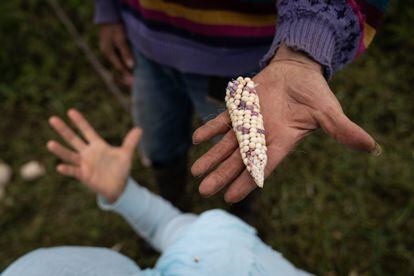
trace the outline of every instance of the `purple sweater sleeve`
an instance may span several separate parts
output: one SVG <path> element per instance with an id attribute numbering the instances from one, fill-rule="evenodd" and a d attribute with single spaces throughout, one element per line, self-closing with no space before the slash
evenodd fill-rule
<path id="1" fill-rule="evenodd" d="M 116 0 L 95 0 L 95 9 L 94 22 L 97 24 L 113 23 L 118 22 L 121 20 L 119 8 L 118 4 Z"/>
<path id="2" fill-rule="evenodd" d="M 288 47 L 305 52 L 312 58 L 324 66 L 324 75 L 328 80 L 336 72 L 352 60 L 356 56 L 362 32 L 358 23 L 358 18 L 349 4 L 347 0 L 277 0 L 278 19 L 276 33 L 274 40 L 271 47 L 262 61 L 262 66 L 266 65 L 274 55 L 280 44 L 284 42 Z"/>

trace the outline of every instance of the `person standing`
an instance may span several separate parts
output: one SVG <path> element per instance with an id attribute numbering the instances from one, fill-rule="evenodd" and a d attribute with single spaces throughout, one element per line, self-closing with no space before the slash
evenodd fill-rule
<path id="1" fill-rule="evenodd" d="M 194 109 L 204 121 L 218 113 L 218 106 L 209 100 L 208 95 L 223 78 L 231 78 L 239 75 L 250 76 L 260 85 L 257 90 L 262 103 L 264 121 L 267 131 L 269 154 L 268 174 L 278 165 L 299 140 L 313 130 L 321 127 L 331 136 L 352 148 L 370 152 L 378 152 L 379 147 L 369 135 L 345 116 L 338 101 L 330 89 L 327 82 L 335 73 L 362 53 L 371 42 L 387 5 L 388 0 L 249 0 L 213 0 L 207 1 L 175 0 L 95 0 L 96 8 L 95 21 L 100 27 L 100 47 L 103 53 L 128 80 L 133 79 L 133 114 L 135 122 L 144 129 L 141 148 L 151 162 L 161 194 L 170 201 L 177 203 L 183 194 L 188 150 L 191 144 L 192 116 Z M 240 201 L 255 188 L 254 183 L 243 166 L 234 136 L 228 127 L 229 120 L 225 112 L 195 132 L 193 142 L 199 143 L 219 134 L 224 134 L 224 138 L 205 155 L 193 165 L 192 173 L 199 176 L 206 175 L 199 188 L 202 195 L 209 196 L 228 186 L 225 200 L 231 202 Z M 288 113 L 285 106 L 293 107 Z"/>

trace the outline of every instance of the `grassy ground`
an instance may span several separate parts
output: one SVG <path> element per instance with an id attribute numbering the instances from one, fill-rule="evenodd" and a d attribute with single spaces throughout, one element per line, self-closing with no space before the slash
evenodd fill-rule
<path id="1" fill-rule="evenodd" d="M 306 139 L 289 157 L 270 178 L 260 196 L 258 219 L 265 241 L 303 269 L 322 275 L 343 275 L 372 274 L 377 275 L 414 274 L 414 126 L 414 95 L 412 91 L 414 56 L 414 32 L 411 24 L 414 19 L 414 9 L 409 0 L 394 2 L 388 12 L 385 24 L 369 53 L 335 77 L 331 84 L 348 115 L 374 135 L 384 148 L 384 154 L 378 158 L 348 151 L 319 132 Z M 39 247 L 65 245 L 121 246 L 121 252 L 131 257 L 144 267 L 154 265 L 157 255 L 144 252 L 140 247 L 142 243 L 119 217 L 98 210 L 91 193 L 74 181 L 58 176 L 53 169 L 57 161 L 47 153 L 44 146 L 46 141 L 54 136 L 46 123 L 51 114 L 63 115 L 69 107 L 76 107 L 83 111 L 105 138 L 117 144 L 131 125 L 130 117 L 118 106 L 89 66 L 48 6 L 33 0 L 0 1 L 0 108 L 2 115 L 0 122 L 0 158 L 10 164 L 16 172 L 24 162 L 34 159 L 42 161 L 47 167 L 47 176 L 33 182 L 24 182 L 16 173 L 7 189 L 7 195 L 0 203 L 0 271 L 23 253 Z M 64 4 L 86 39 L 96 48 L 96 31 L 90 22 L 92 14 L 91 1 L 71 0 Z M 193 180 L 189 188 L 196 212 L 223 205 L 220 197 L 201 201 L 197 193 L 198 180 Z M 148 172 L 137 163 L 132 174 L 152 187 Z M 192 158 L 199 157 L 206 147 L 193 148 Z"/>

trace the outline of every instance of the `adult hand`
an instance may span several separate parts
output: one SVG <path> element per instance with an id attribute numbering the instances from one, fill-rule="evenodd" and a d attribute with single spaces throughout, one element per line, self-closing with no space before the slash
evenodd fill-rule
<path id="1" fill-rule="evenodd" d="M 65 140 L 74 150 L 68 149 L 57 142 L 52 140 L 47 143 L 48 150 L 61 159 L 64 163 L 57 166 L 57 170 L 60 174 L 73 177 L 82 182 L 93 191 L 104 197 L 111 202 L 115 201 L 123 191 L 126 183 L 126 180 L 129 175 L 133 156 L 136 146 L 139 142 L 142 130 L 138 128 L 134 128 L 125 136 L 122 146 L 118 147 L 114 147 L 110 145 L 98 135 L 81 113 L 74 109 L 68 110 L 68 116 L 75 126 L 79 129 L 85 140 L 80 137 L 58 117 L 54 116 L 49 119 L 49 123 L 59 136 Z"/>
<path id="2" fill-rule="evenodd" d="M 361 128 L 350 120 L 343 112 L 340 104 L 331 90 L 322 74 L 321 66 L 303 54 L 291 50 L 284 45 L 282 45 L 269 65 L 253 79 L 257 85 L 256 89 L 260 99 L 261 111 L 263 115 L 266 138 L 268 161 L 265 171 L 265 178 L 269 175 L 296 145 L 301 140 L 309 133 L 321 127 L 326 133 L 338 141 L 353 149 L 379 154 L 380 149 L 372 137 Z M 200 184 L 199 191 L 204 196 L 210 196 L 227 187 L 224 197 L 227 202 L 237 202 L 241 200 L 257 187 L 244 165 L 242 161 L 237 140 L 231 126 L 229 115 L 226 111 L 196 130 L 193 136 L 193 143 L 198 144 L 220 134 L 225 134 L 222 140 L 214 146 L 193 164 L 192 169 L 193 176 L 200 176 L 209 173 Z"/>
<path id="3" fill-rule="evenodd" d="M 100 25 L 99 36 L 99 43 L 100 49 L 103 54 L 122 75 L 122 82 L 128 85 L 132 85 L 132 70 L 134 66 L 134 60 L 129 46 L 127 40 L 124 28 L 121 23 L 113 23 L 109 24 L 104 24 Z"/>

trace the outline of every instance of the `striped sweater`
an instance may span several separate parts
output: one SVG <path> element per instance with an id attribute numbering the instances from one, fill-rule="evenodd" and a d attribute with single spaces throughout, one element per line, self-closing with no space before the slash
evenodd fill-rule
<path id="1" fill-rule="evenodd" d="M 123 22 L 132 46 L 154 61 L 173 67 L 183 72 L 230 77 L 257 71 L 269 61 L 282 41 L 289 46 L 305 52 L 324 66 L 326 78 L 330 78 L 333 74 L 362 53 L 371 42 L 380 23 L 389 0 L 280 0 L 276 1 L 272 0 L 95 0 L 95 22 L 99 24 Z"/>

